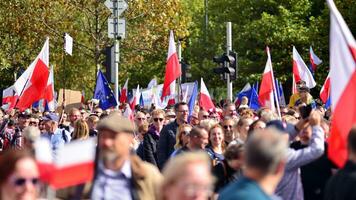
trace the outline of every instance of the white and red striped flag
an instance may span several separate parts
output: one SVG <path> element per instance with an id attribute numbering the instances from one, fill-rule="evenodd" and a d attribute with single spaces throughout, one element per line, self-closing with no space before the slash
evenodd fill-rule
<path id="1" fill-rule="evenodd" d="M 211 99 L 210 95 L 206 86 L 203 80 L 203 78 L 201 78 L 201 86 L 200 93 L 199 106 L 203 108 L 204 110 L 209 111 L 211 109 L 215 108 L 215 107 Z"/>
<path id="2" fill-rule="evenodd" d="M 295 83 L 298 83 L 298 81 L 302 80 L 306 82 L 306 86 L 309 88 L 314 88 L 316 85 L 316 83 L 313 77 L 313 76 L 305 63 L 298 52 L 294 46 L 293 47 L 293 76 Z M 294 91 L 297 89 L 293 88 L 293 92 Z"/>
<path id="3" fill-rule="evenodd" d="M 121 89 L 120 96 L 120 102 L 121 104 L 126 103 L 127 103 L 127 99 L 128 95 L 127 92 L 128 94 L 128 77 L 124 85 L 125 86 Z"/>
<path id="4" fill-rule="evenodd" d="M 162 93 L 161 98 L 162 102 L 165 96 L 172 96 L 172 94 L 175 94 L 175 81 L 181 74 L 181 70 L 179 62 L 175 44 L 174 39 L 173 31 L 170 31 L 168 54 L 165 72 L 165 76 Z M 170 85 L 174 84 L 174 87 Z"/>
<path id="5" fill-rule="evenodd" d="M 333 115 L 331 123 L 331 134 L 328 141 L 329 145 L 328 157 L 340 167 L 342 167 L 347 159 L 347 137 L 351 128 L 356 122 L 356 74 L 356 42 L 350 30 L 332 0 L 327 1 L 330 11 L 330 57 L 330 70 L 331 92 L 331 96 Z"/>
<path id="6" fill-rule="evenodd" d="M 323 85 L 320 91 L 320 98 L 324 104 L 326 103 L 330 95 L 330 71 L 328 75 L 329 76 L 327 76 Z"/>
<path id="7" fill-rule="evenodd" d="M 315 74 L 317 66 L 318 64 L 319 66 L 322 62 L 322 61 L 314 52 L 311 46 L 310 45 L 310 49 L 309 53 L 310 57 L 311 68 Z"/>
<path id="8" fill-rule="evenodd" d="M 47 103 L 47 108 L 48 106 L 49 111 L 55 111 L 56 104 L 54 96 L 54 79 L 53 70 L 53 66 L 51 66 L 49 76 L 48 78 L 47 85 L 44 92 L 44 97 L 43 97 L 46 102 L 44 103 Z"/>
<path id="9" fill-rule="evenodd" d="M 7 111 L 13 109 L 15 105 L 16 101 L 18 97 L 15 90 L 13 85 L 3 90 L 2 101 L 3 108 Z"/>
<path id="10" fill-rule="evenodd" d="M 139 86 L 138 84 L 137 87 L 137 88 L 134 92 L 134 94 L 130 103 L 130 106 L 131 110 L 134 110 L 136 105 L 139 104 L 140 95 Z"/>
<path id="11" fill-rule="evenodd" d="M 48 139 L 41 139 L 35 143 L 36 153 L 36 159 L 39 167 L 41 180 L 47 183 L 55 189 L 63 188 L 84 183 L 93 179 L 94 171 L 94 167 L 96 148 L 96 138 L 91 138 L 86 140 L 76 141 L 66 144 L 58 149 L 54 160 L 52 156 L 52 151 Z"/>
<path id="12" fill-rule="evenodd" d="M 49 63 L 49 39 L 47 38 L 43 47 L 40 53 L 37 57 L 15 83 L 14 86 L 17 95 L 19 95 L 19 99 L 15 107 L 23 110 L 30 107 L 33 103 L 41 99 L 46 88 L 49 75 L 49 69 L 48 71 Z"/>
<path id="13" fill-rule="evenodd" d="M 274 98 L 274 94 L 276 90 L 272 65 L 269 47 L 266 47 L 267 56 L 268 56 L 265 68 L 262 77 L 262 79 L 259 92 L 259 96 L 258 98 L 261 106 L 269 108 L 274 111 L 278 111 L 277 112 L 280 117 L 280 111 L 279 107 L 278 98 Z M 275 103 L 275 99 L 277 100 Z"/>

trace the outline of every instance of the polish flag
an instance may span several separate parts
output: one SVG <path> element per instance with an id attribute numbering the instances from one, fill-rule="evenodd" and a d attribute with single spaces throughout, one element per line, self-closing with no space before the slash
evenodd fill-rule
<path id="1" fill-rule="evenodd" d="M 210 97 L 210 95 L 206 86 L 203 80 L 203 78 L 201 78 L 201 88 L 200 93 L 199 106 L 203 108 L 204 110 L 209 111 L 211 109 L 215 108 L 215 107 Z"/>
<path id="2" fill-rule="evenodd" d="M 54 82 L 53 69 L 53 65 L 50 70 L 49 76 L 48 78 L 47 85 L 45 89 L 44 96 L 44 100 L 46 101 L 49 111 L 53 111 L 55 110 L 55 106 L 54 89 Z"/>
<path id="3" fill-rule="evenodd" d="M 176 92 L 176 80 L 175 80 L 169 85 L 170 91 L 173 91 L 166 97 L 168 100 L 168 101 L 167 105 L 175 105 L 175 101 L 176 95 L 175 90 Z"/>
<path id="4" fill-rule="evenodd" d="M 82 90 L 81 97 L 81 102 L 84 106 L 85 102 L 86 104 L 85 99 L 85 92 L 86 91 Z"/>
<path id="5" fill-rule="evenodd" d="M 134 120 L 134 115 L 129 105 L 126 104 L 126 106 L 125 110 L 123 114 L 123 116 L 127 118 L 133 122 Z"/>
<path id="6" fill-rule="evenodd" d="M 267 59 L 267 60 L 263 74 L 259 92 L 259 99 L 258 97 L 261 106 L 264 107 L 270 108 L 271 110 L 276 111 L 275 107 L 274 96 L 273 98 L 274 84 L 274 78 L 272 66 L 271 58 L 268 46 L 266 49 L 268 58 Z"/>
<path id="7" fill-rule="evenodd" d="M 356 42 L 346 23 L 332 0 L 327 1 L 330 11 L 330 70 L 331 92 L 331 96 L 333 115 L 331 123 L 331 134 L 328 141 L 329 143 L 328 157 L 340 167 L 342 167 L 347 159 L 347 137 L 352 125 L 356 123 L 356 75 Z"/>
<path id="8" fill-rule="evenodd" d="M 320 98 L 324 104 L 326 103 L 329 97 L 330 93 L 330 71 L 321 89 L 320 94 Z"/>
<path id="9" fill-rule="evenodd" d="M 322 60 L 317 56 L 316 55 L 313 50 L 311 46 L 310 47 L 310 61 L 313 72 L 315 72 L 318 64 L 319 66 L 322 62 Z"/>
<path id="10" fill-rule="evenodd" d="M 43 47 L 40 53 L 37 57 L 15 83 L 14 86 L 16 93 L 20 96 L 16 106 L 18 108 L 21 110 L 28 108 L 35 102 L 41 99 L 43 95 L 47 85 L 49 73 L 48 67 L 49 65 L 49 39 L 47 38 Z"/>
<path id="11" fill-rule="evenodd" d="M 123 88 L 121 89 L 120 96 L 120 103 L 122 104 L 127 102 L 127 98 L 128 86 L 128 78 L 125 83 Z"/>
<path id="12" fill-rule="evenodd" d="M 299 54 L 294 46 L 293 47 L 293 75 L 296 83 L 297 82 L 301 80 L 302 80 L 306 82 L 306 86 L 309 88 L 314 88 L 316 84 L 316 83 L 310 71 Z"/>
<path id="13" fill-rule="evenodd" d="M 163 102 L 164 97 L 174 94 L 175 94 L 175 90 L 172 90 L 172 86 L 170 85 L 174 84 L 175 86 L 175 81 L 181 74 L 181 70 L 179 62 L 175 44 L 174 40 L 173 31 L 170 31 L 169 45 L 167 61 L 165 73 L 165 77 L 164 81 L 162 94 L 161 99 Z"/>
<path id="14" fill-rule="evenodd" d="M 130 103 L 130 106 L 131 110 L 135 110 L 134 109 L 137 104 L 139 104 L 140 95 L 139 86 L 138 84 L 137 87 L 137 88 L 133 97 Z"/>
<path id="15" fill-rule="evenodd" d="M 41 180 L 47 183 L 55 189 L 63 188 L 84 183 L 93 179 L 94 171 L 94 165 L 96 149 L 96 138 L 91 138 L 86 140 L 76 141 L 66 144 L 58 149 L 56 153 L 55 159 L 53 159 L 52 151 L 48 139 L 43 138 L 41 142 L 35 143 L 36 153 L 36 157 L 37 163 L 39 167 Z"/>
<path id="16" fill-rule="evenodd" d="M 16 92 L 14 88 L 14 86 L 11 86 L 9 87 L 4 90 L 3 91 L 2 101 L 2 105 L 7 105 L 5 110 L 12 110 L 10 109 L 14 108 L 16 101 L 18 97 L 16 94 Z"/>

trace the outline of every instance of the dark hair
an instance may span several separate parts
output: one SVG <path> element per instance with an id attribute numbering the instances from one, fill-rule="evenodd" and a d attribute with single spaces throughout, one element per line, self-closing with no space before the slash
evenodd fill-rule
<path id="1" fill-rule="evenodd" d="M 178 102 L 180 103 L 176 103 L 174 106 L 175 113 L 176 112 L 177 112 L 180 106 L 183 106 L 188 104 L 184 102 Z"/>
<path id="2" fill-rule="evenodd" d="M 0 172 L 1 170 L 0 177 L 0 187 L 5 183 L 10 175 L 14 172 L 16 165 L 16 163 L 20 160 L 24 158 L 29 158 L 34 159 L 32 154 L 29 151 L 25 150 L 16 150 L 12 149 L 3 153 L 0 157 Z"/>
<path id="3" fill-rule="evenodd" d="M 356 154 L 356 125 L 354 125 L 349 132 L 347 139 L 347 143 L 348 145 L 349 151 L 352 151 L 348 153 L 351 153 Z"/>
<path id="4" fill-rule="evenodd" d="M 207 130 L 205 128 L 199 125 L 194 127 L 193 127 L 189 134 L 189 136 L 190 138 L 195 137 L 201 137 L 202 133 L 203 130 Z"/>
<path id="5" fill-rule="evenodd" d="M 235 143 L 237 144 L 232 144 L 228 145 L 226 149 L 224 154 L 224 158 L 229 161 L 230 160 L 238 159 L 241 158 L 242 154 L 244 151 L 244 144 L 242 143 Z"/>

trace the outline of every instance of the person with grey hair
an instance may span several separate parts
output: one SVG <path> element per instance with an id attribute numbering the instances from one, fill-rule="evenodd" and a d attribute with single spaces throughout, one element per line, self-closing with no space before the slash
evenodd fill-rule
<path id="1" fill-rule="evenodd" d="M 246 200 L 270 200 L 277 186 L 283 175 L 285 166 L 288 146 L 288 139 L 276 129 L 272 128 L 273 129 L 256 130 L 247 141 L 245 148 L 245 168 L 242 176 L 238 181 L 230 183 L 227 187 L 222 190 L 218 199 L 225 200 L 241 199 Z"/>

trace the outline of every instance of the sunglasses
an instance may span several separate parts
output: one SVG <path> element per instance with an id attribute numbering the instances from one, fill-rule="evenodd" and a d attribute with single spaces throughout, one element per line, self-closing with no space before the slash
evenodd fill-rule
<path id="1" fill-rule="evenodd" d="M 136 119 L 141 121 L 146 120 L 146 118 L 136 118 Z"/>
<path id="2" fill-rule="evenodd" d="M 190 131 L 183 131 L 179 133 L 182 135 L 186 135 L 190 134 Z"/>
<path id="3" fill-rule="evenodd" d="M 29 125 L 37 125 L 39 123 L 35 122 L 29 122 Z"/>
<path id="4" fill-rule="evenodd" d="M 224 125 L 223 127 L 224 129 L 228 129 L 228 128 L 232 129 L 232 125 Z"/>
<path id="5" fill-rule="evenodd" d="M 209 115 L 203 115 L 203 117 L 202 115 L 203 119 L 208 119 L 209 117 Z"/>
<path id="6" fill-rule="evenodd" d="M 14 180 L 14 185 L 17 186 L 23 186 L 28 182 L 29 182 L 33 185 L 37 185 L 39 183 L 39 179 L 37 178 L 28 178 L 30 179 L 22 178 L 18 178 Z"/>
<path id="7" fill-rule="evenodd" d="M 154 118 L 155 123 L 156 122 L 160 121 L 161 122 L 165 119 L 162 118 Z"/>

